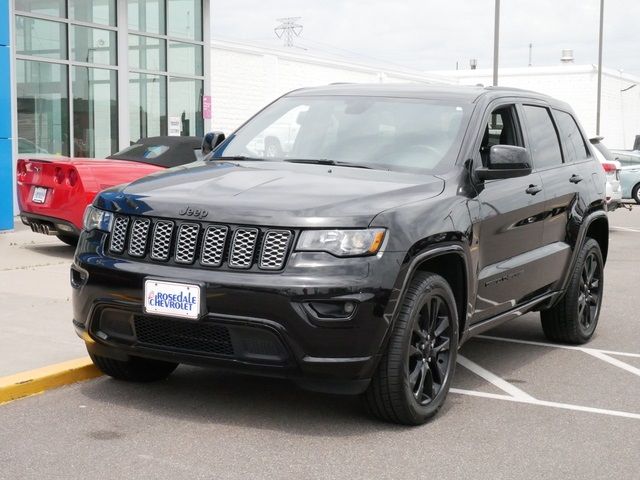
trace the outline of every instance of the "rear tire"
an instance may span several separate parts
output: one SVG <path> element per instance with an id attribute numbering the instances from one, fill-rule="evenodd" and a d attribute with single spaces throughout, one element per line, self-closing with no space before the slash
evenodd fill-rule
<path id="1" fill-rule="evenodd" d="M 127 361 L 118 360 L 89 353 L 90 357 L 93 362 L 103 373 L 116 379 L 134 382 L 150 382 L 165 379 L 177 368 L 178 364 L 174 363 L 136 357 L 132 357 Z"/>
<path id="2" fill-rule="evenodd" d="M 636 185 L 635 185 L 632 191 L 632 197 L 637 204 L 640 204 L 640 183 Z"/>
<path id="3" fill-rule="evenodd" d="M 418 272 L 409 286 L 389 340 L 387 350 L 381 359 L 376 372 L 364 396 L 365 407 L 373 415 L 386 421 L 408 425 L 421 425 L 436 414 L 444 402 L 454 375 L 458 344 L 458 320 L 455 298 L 446 280 L 440 276 L 432 273 Z"/>
<path id="4" fill-rule="evenodd" d="M 541 319 L 542 327 L 546 337 L 553 341 L 580 344 L 588 342 L 595 332 L 601 308 L 603 288 L 603 270 L 604 264 L 599 244 L 596 240 L 588 238 L 582 247 L 580 251 L 567 288 L 562 298 L 551 308 L 541 312 Z"/>
<path id="5" fill-rule="evenodd" d="M 76 247 L 79 239 L 78 237 L 69 235 L 58 234 L 57 237 L 59 240 L 68 245 L 74 247 Z"/>

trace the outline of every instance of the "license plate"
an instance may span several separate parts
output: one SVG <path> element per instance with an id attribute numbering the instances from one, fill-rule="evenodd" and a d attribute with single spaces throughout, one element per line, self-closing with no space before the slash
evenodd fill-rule
<path id="1" fill-rule="evenodd" d="M 201 296 L 201 289 L 200 285 L 169 282 L 147 279 L 144 285 L 144 294 L 145 302 L 144 307 L 145 313 L 192 319 L 196 319 L 200 316 L 201 308 L 200 300 Z"/>
<path id="2" fill-rule="evenodd" d="M 44 187 L 35 187 L 33 193 L 32 197 L 32 201 L 35 203 L 44 203 L 45 201 L 48 189 Z"/>

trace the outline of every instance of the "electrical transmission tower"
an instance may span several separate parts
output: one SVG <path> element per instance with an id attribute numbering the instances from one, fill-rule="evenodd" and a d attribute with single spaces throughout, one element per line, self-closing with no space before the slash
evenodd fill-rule
<path id="1" fill-rule="evenodd" d="M 303 26 L 297 22 L 302 18 L 300 17 L 289 17 L 285 18 L 280 18 L 276 20 L 281 24 L 273 30 L 277 37 L 284 40 L 284 45 L 287 47 L 293 47 L 293 41 L 294 37 L 298 37 L 302 34 Z"/>

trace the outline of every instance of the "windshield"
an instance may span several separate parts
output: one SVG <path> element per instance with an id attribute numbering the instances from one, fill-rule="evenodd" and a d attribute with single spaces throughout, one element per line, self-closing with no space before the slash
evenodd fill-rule
<path id="1" fill-rule="evenodd" d="M 293 96 L 280 99 L 258 114 L 227 140 L 212 157 L 243 157 L 289 161 L 329 161 L 348 166 L 352 164 L 390 170 L 430 172 L 440 169 L 445 164 L 452 165 L 458 153 L 472 105 L 416 99 L 356 96 Z"/>

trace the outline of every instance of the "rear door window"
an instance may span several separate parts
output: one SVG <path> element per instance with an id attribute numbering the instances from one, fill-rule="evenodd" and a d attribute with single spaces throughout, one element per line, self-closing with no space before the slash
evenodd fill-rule
<path id="1" fill-rule="evenodd" d="M 590 155 L 585 141 L 574 119 L 569 113 L 557 110 L 553 110 L 562 141 L 566 162 L 579 162 L 589 159 Z"/>
<path id="2" fill-rule="evenodd" d="M 555 127 L 548 108 L 534 105 L 524 105 L 523 108 L 528 131 L 529 143 L 529 149 L 536 169 L 543 169 L 562 165 L 563 159 L 558 137 Z"/>

